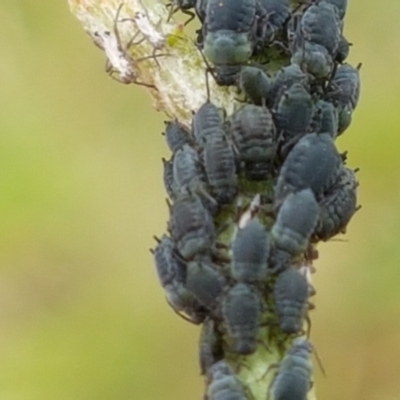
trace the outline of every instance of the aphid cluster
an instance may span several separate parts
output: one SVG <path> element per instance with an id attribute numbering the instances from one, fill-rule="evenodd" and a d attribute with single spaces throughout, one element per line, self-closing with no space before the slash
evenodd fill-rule
<path id="1" fill-rule="evenodd" d="M 296 6 L 284 0 L 175 0 L 171 6 L 171 14 L 179 9 L 193 18 L 195 12 L 202 24 L 197 41 L 206 58 L 214 66 L 209 68 L 219 85 L 236 85 L 243 99 L 231 116 L 209 99 L 193 114 L 190 128 L 175 120 L 166 122 L 164 135 L 172 156 L 164 161 L 164 180 L 170 213 L 166 234 L 159 239 L 153 251 L 158 276 L 169 304 L 177 313 L 196 324 L 203 324 L 200 342 L 200 368 L 207 381 L 206 400 L 248 399 L 249 390 L 226 360 L 255 354 L 261 346 L 268 347 L 270 341 L 281 341 L 282 360 L 271 387 L 265 389 L 265 395 L 272 394 L 274 400 L 297 399 L 306 400 L 311 383 L 311 344 L 303 338 L 295 338 L 306 333 L 304 328 L 310 307 L 309 298 L 313 291 L 307 272 L 316 256 L 316 244 L 343 232 L 357 208 L 357 173 L 346 165 L 346 156 L 338 151 L 334 140 L 347 129 L 358 102 L 360 89 L 359 70 L 344 62 L 350 45 L 343 35 L 343 21 L 347 5 L 345 0 L 302 1 Z M 269 61 L 272 51 L 280 53 L 281 67 L 275 70 L 262 67 L 254 61 Z"/>

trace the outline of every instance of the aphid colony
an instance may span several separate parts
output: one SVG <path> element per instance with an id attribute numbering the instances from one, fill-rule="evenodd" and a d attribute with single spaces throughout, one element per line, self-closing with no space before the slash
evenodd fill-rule
<path id="1" fill-rule="evenodd" d="M 208 383 L 207 400 L 238 400 L 252 398 L 248 388 L 240 381 L 227 360 L 235 356 L 250 356 L 261 346 L 268 346 L 267 330 L 274 332 L 271 338 L 280 338 L 283 350 L 282 359 L 271 386 L 264 391 L 276 400 L 306 400 L 311 384 L 311 344 L 302 337 L 313 291 L 308 278 L 318 241 L 325 241 L 344 231 L 357 208 L 357 173 L 346 165 L 346 156 L 337 150 L 334 140 L 350 126 L 352 113 L 358 104 L 360 88 L 359 69 L 343 62 L 347 56 L 349 45 L 342 32 L 347 0 L 305 1 L 292 9 L 287 0 L 175 0 L 171 8 L 192 15 L 192 7 L 202 23 L 197 40 L 205 56 L 214 66 L 210 70 L 219 85 L 236 85 L 246 103 L 238 104 L 234 113 L 229 116 L 212 102 L 212 97 L 194 112 L 190 130 L 177 120 L 167 122 L 164 135 L 173 156 L 164 161 L 164 181 L 169 200 L 170 217 L 167 234 L 161 237 L 153 250 L 157 272 L 169 304 L 176 312 L 195 324 L 203 324 L 200 342 L 200 367 Z M 270 48 L 286 53 L 287 64 L 273 72 L 251 63 L 255 56 L 267 57 Z"/>

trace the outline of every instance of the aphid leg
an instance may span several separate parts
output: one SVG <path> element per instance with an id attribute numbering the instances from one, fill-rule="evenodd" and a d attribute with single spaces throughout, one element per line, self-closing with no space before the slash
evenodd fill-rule
<path id="1" fill-rule="evenodd" d="M 170 9 L 167 17 L 167 21 L 165 22 L 169 22 L 173 15 L 174 14 L 179 10 L 179 7 L 175 6 L 172 1 L 171 3 L 166 4 L 166 7 Z"/>
<path id="2" fill-rule="evenodd" d="M 168 299 L 167 297 L 166 300 L 169 305 L 176 314 L 180 317 L 188 322 L 189 322 L 195 325 L 199 325 L 199 323 L 179 312 L 175 309 Z"/>
<path id="3" fill-rule="evenodd" d="M 189 16 L 189 19 L 184 22 L 184 26 L 188 25 L 193 19 L 194 21 L 195 15 L 195 13 L 191 12 L 193 11 L 181 9 L 181 12 L 186 15 Z"/>

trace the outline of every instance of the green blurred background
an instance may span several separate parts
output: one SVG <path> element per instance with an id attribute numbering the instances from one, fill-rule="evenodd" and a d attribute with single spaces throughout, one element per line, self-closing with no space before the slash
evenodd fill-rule
<path id="1" fill-rule="evenodd" d="M 197 363 L 198 328 L 179 319 L 167 305 L 155 274 L 149 249 L 154 245 L 153 235 L 165 232 L 167 215 L 163 185 L 161 156 L 169 155 L 161 133 L 164 116 L 153 111 L 147 94 L 140 88 L 122 85 L 110 79 L 104 72 L 105 55 L 93 45 L 69 10 L 66 1 L 0 0 L 0 210 L 2 225 L 0 241 L 0 400 L 131 400 L 200 399 L 203 386 Z M 400 396 L 400 196 L 400 52 L 399 0 L 350 0 L 345 32 L 353 45 L 350 60 L 354 65 L 362 61 L 362 97 L 351 128 L 338 142 L 340 149 L 349 151 L 349 166 L 361 168 L 359 197 L 363 208 L 354 218 L 343 241 L 332 241 L 321 246 L 315 279 L 317 308 L 312 313 L 312 337 L 327 371 L 327 379 L 317 373 L 319 400 L 398 400 Z"/>

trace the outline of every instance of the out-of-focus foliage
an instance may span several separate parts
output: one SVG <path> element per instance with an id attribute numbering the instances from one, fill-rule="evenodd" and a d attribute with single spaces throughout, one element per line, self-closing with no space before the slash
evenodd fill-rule
<path id="1" fill-rule="evenodd" d="M 149 249 L 154 243 L 151 235 L 165 231 L 167 214 L 163 191 L 161 157 L 169 153 L 161 135 L 163 115 L 155 113 L 143 89 L 118 84 L 104 73 L 104 54 L 93 46 L 69 11 L 66 2 L 49 0 L 36 1 L 2 0 L 0 12 L 0 211 L 2 228 L 0 232 L 0 399 L 5 400 L 98 400 L 119 399 L 172 400 L 201 398 L 202 384 L 196 360 L 198 329 L 183 322 L 168 308 L 156 278 Z M 400 245 L 400 134 L 400 58 L 398 50 L 400 3 L 396 0 L 350 0 L 345 34 L 353 44 L 350 60 L 354 65 L 362 61 L 362 96 L 351 127 L 338 142 L 341 150 L 349 150 L 350 167 L 360 166 L 360 197 L 363 208 L 353 219 L 344 241 L 333 241 L 321 246 L 315 279 L 317 308 L 313 313 L 312 338 L 327 371 L 327 379 L 317 376 L 319 397 L 325 400 L 397 400 L 400 389 L 398 374 L 400 367 Z"/>

